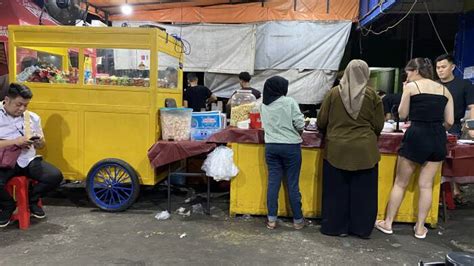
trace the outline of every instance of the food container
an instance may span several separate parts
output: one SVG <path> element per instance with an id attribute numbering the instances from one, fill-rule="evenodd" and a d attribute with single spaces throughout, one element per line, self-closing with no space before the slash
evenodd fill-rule
<path id="1" fill-rule="evenodd" d="M 307 118 L 307 121 L 305 121 L 305 125 L 304 130 L 309 131 L 318 131 L 317 124 L 317 118 Z"/>
<path id="2" fill-rule="evenodd" d="M 390 133 L 395 131 L 395 129 L 396 125 L 392 123 L 386 122 L 385 121 L 384 126 L 382 130 L 382 132 Z"/>
<path id="3" fill-rule="evenodd" d="M 217 132 L 223 129 L 223 122 L 221 114 L 219 111 L 212 111 L 208 112 L 192 112 L 191 137 L 192 140 L 205 140 Z"/>
<path id="4" fill-rule="evenodd" d="M 175 140 L 173 141 L 189 140 L 190 138 L 191 126 L 192 108 L 160 108 L 161 131 L 162 139 L 165 140 Z"/>
<path id="5" fill-rule="evenodd" d="M 241 121 L 248 120 L 250 113 L 256 105 L 256 100 L 255 96 L 251 92 L 251 90 L 238 90 L 232 97 L 230 100 L 231 106 L 231 115 L 230 126 L 237 126 L 237 123 Z"/>
<path id="6" fill-rule="evenodd" d="M 246 120 L 245 120 L 237 122 L 237 128 L 242 129 L 249 129 L 250 127 L 250 119 Z"/>
<path id="7" fill-rule="evenodd" d="M 255 129 L 259 129 L 262 127 L 261 118 L 260 112 L 258 107 L 256 105 L 251 111 L 249 115 L 250 121 L 250 128 Z"/>
<path id="8" fill-rule="evenodd" d="M 447 135 L 447 142 L 450 144 L 456 144 L 458 140 L 458 139 L 456 135 L 448 134 Z"/>

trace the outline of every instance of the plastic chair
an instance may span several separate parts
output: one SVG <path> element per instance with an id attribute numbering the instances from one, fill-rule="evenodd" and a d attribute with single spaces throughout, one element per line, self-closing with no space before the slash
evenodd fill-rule
<path id="1" fill-rule="evenodd" d="M 12 215 L 11 221 L 19 221 L 19 229 L 25 230 L 29 228 L 30 224 L 30 220 L 29 197 L 28 195 L 29 191 L 29 184 L 30 182 L 34 184 L 38 182 L 34 180 L 31 180 L 24 176 L 15 176 L 8 181 L 6 185 L 6 189 L 9 194 L 13 197 L 16 202 L 17 211 Z M 39 206 L 42 207 L 41 199 L 38 203 Z"/>

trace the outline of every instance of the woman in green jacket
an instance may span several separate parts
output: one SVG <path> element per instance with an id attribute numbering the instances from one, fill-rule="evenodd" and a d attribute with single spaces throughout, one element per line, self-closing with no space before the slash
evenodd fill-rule
<path id="1" fill-rule="evenodd" d="M 377 213 L 378 167 L 380 156 L 377 144 L 377 139 L 384 125 L 383 105 L 380 98 L 375 91 L 367 86 L 370 73 L 367 63 L 361 60 L 352 60 L 348 65 L 339 86 L 332 88 L 324 99 L 318 116 L 317 125 L 325 134 L 323 173 L 322 223 L 321 232 L 328 235 L 343 236 L 350 234 L 365 238 L 369 237 L 373 229 Z"/>

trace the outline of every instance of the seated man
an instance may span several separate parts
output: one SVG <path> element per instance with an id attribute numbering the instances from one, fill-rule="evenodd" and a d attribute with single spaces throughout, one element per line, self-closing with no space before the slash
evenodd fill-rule
<path id="1" fill-rule="evenodd" d="M 15 145 L 22 149 L 16 164 L 13 168 L 0 168 L 0 227 L 4 227 L 9 224 L 11 216 L 16 208 L 14 200 L 4 188 L 9 179 L 15 176 L 23 175 L 39 182 L 31 188 L 29 196 L 31 215 L 37 218 L 44 218 L 45 214 L 42 208 L 38 206 L 38 200 L 48 192 L 57 188 L 62 181 L 63 177 L 59 169 L 44 161 L 41 156 L 36 155 L 36 149 L 44 146 L 44 137 L 40 118 L 37 114 L 28 111 L 30 115 L 30 128 L 27 129 L 24 122 L 25 112 L 30 101 L 33 95 L 29 88 L 24 85 L 11 83 L 3 104 L 0 108 L 0 148 Z M 24 136 L 29 134 L 30 131 L 32 136 Z"/>

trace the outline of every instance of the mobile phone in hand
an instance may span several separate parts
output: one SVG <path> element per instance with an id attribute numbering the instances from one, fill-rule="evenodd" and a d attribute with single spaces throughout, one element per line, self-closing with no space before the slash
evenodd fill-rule
<path id="1" fill-rule="evenodd" d="M 474 119 L 469 119 L 464 123 L 466 123 L 466 127 L 470 130 L 474 130 Z"/>
<path id="2" fill-rule="evenodd" d="M 33 136 L 28 140 L 33 141 L 35 141 L 40 139 L 40 136 Z"/>

